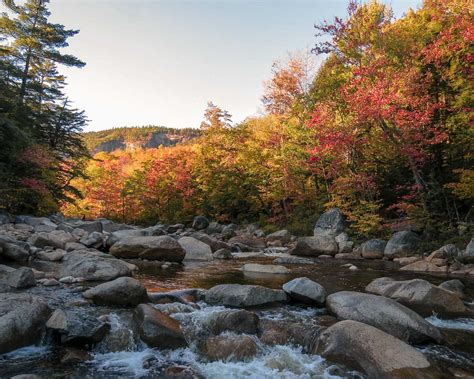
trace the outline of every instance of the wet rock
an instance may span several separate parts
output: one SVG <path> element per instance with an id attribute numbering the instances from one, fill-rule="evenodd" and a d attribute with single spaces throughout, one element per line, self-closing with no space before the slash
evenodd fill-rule
<path id="1" fill-rule="evenodd" d="M 277 264 L 296 264 L 300 265 L 311 264 L 315 264 L 312 260 L 304 258 L 296 257 L 280 257 L 275 259 L 272 263 Z"/>
<path id="2" fill-rule="evenodd" d="M 213 258 L 216 259 L 232 259 L 232 255 L 231 250 L 227 248 L 223 248 L 218 250 L 213 253 Z"/>
<path id="3" fill-rule="evenodd" d="M 338 252 L 343 254 L 347 254 L 352 253 L 354 245 L 354 241 L 350 241 L 349 237 L 347 233 L 343 232 L 344 233 L 341 233 L 335 237 L 335 240 L 338 246 Z"/>
<path id="4" fill-rule="evenodd" d="M 222 225 L 217 222 L 210 222 L 208 226 L 205 231 L 208 234 L 217 234 L 221 233 L 223 229 L 223 225 Z"/>
<path id="5" fill-rule="evenodd" d="M 214 252 L 220 249 L 227 248 L 225 249 L 230 249 L 230 245 L 229 244 L 225 242 L 212 237 L 204 233 L 200 232 L 195 232 L 190 235 L 190 237 L 192 237 L 206 244 L 211 248 L 212 252 Z"/>
<path id="6" fill-rule="evenodd" d="M 433 272 L 446 273 L 449 267 L 445 266 L 441 266 L 441 267 L 436 264 L 436 262 L 431 262 L 424 260 L 419 260 L 415 262 L 404 266 L 400 268 L 400 271 L 426 272 Z"/>
<path id="7" fill-rule="evenodd" d="M 211 361 L 244 361 L 249 360 L 257 355 L 259 351 L 258 346 L 254 339 L 246 335 L 232 336 L 228 335 L 220 336 L 210 337 L 199 344 L 199 352 Z"/>
<path id="8" fill-rule="evenodd" d="M 211 288 L 206 293 L 205 300 L 208 304 L 217 305 L 224 305 L 234 307 L 248 307 L 259 306 L 277 302 L 283 302 L 287 301 L 287 296 L 284 291 L 270 289 L 262 286 L 254 285 L 222 284 Z"/>
<path id="9" fill-rule="evenodd" d="M 291 237 L 291 233 L 287 230 L 283 229 L 267 235 L 266 238 L 267 242 L 272 242 L 277 241 L 284 245 L 290 242 Z"/>
<path id="10" fill-rule="evenodd" d="M 59 249 L 51 251 L 40 251 L 40 252 L 36 254 L 36 258 L 42 260 L 46 261 L 53 262 L 61 261 L 66 253 L 66 251 Z"/>
<path id="11" fill-rule="evenodd" d="M 68 253 L 63 259 L 60 271 L 60 277 L 72 276 L 73 277 L 81 277 L 86 280 L 95 281 L 107 281 L 112 280 L 118 277 L 127 276 L 131 276 L 133 269 L 131 265 L 107 254 L 104 254 L 97 251 L 83 250 L 79 250 Z"/>
<path id="12" fill-rule="evenodd" d="M 2 249 L 2 251 L 0 255 L 1 256 L 5 257 L 6 259 L 18 262 L 24 262 L 28 260 L 30 256 L 30 255 L 27 249 L 14 243 L 5 243 L 2 245 L 0 240 L 0 245 Z"/>
<path id="13" fill-rule="evenodd" d="M 212 314 L 207 321 L 210 326 L 210 330 L 212 334 L 217 335 L 226 331 L 230 331 L 235 333 L 252 334 L 257 334 L 259 318 L 255 313 L 244 310 L 231 310 L 229 311 L 225 311 Z"/>
<path id="14" fill-rule="evenodd" d="M 5 275 L 4 282 L 6 284 L 13 288 L 22 289 L 31 287 L 36 286 L 36 280 L 33 272 L 30 268 L 22 267 L 15 270 L 9 272 Z"/>
<path id="15" fill-rule="evenodd" d="M 392 260 L 400 264 L 401 267 L 406 266 L 418 261 L 422 259 L 418 256 L 414 256 L 412 257 L 396 258 Z"/>
<path id="16" fill-rule="evenodd" d="M 83 250 L 87 247 L 86 246 L 80 243 L 76 242 L 69 242 L 65 244 L 65 248 L 64 249 L 68 252 L 76 250 Z"/>
<path id="17" fill-rule="evenodd" d="M 387 242 L 383 240 L 379 239 L 372 239 L 365 242 L 361 245 L 361 254 L 363 258 L 370 259 L 379 259 L 383 258 L 384 254 L 384 252 Z"/>
<path id="18" fill-rule="evenodd" d="M 456 294 L 462 299 L 465 296 L 464 291 L 465 286 L 461 280 L 457 279 L 452 279 L 454 280 L 449 280 L 442 283 L 437 287 L 447 290 Z"/>
<path id="19" fill-rule="evenodd" d="M 240 259 L 259 258 L 264 258 L 265 256 L 266 255 L 262 252 L 245 252 L 241 253 L 232 253 L 232 257 L 236 259 Z"/>
<path id="20" fill-rule="evenodd" d="M 96 286 L 88 290 L 83 293 L 84 298 L 91 300 L 96 304 L 103 305 L 128 306 L 135 306 L 143 302 L 147 302 L 148 298 L 146 290 L 142 283 L 133 278 L 127 277 L 121 277 L 114 280 Z"/>
<path id="21" fill-rule="evenodd" d="M 171 317 L 147 304 L 141 304 L 135 309 L 134 318 L 138 325 L 140 338 L 151 347 L 156 347 L 165 349 L 170 348 L 178 348 L 188 346 L 185 339 L 179 322 Z"/>
<path id="22" fill-rule="evenodd" d="M 393 234 L 386 246 L 384 252 L 384 256 L 390 259 L 410 256 L 415 254 L 417 249 L 420 242 L 420 238 L 416 233 L 409 231 L 401 231 Z"/>
<path id="23" fill-rule="evenodd" d="M 290 270 L 283 266 L 277 265 L 267 265 L 261 264 L 249 263 L 247 264 L 246 264 L 241 267 L 241 271 L 250 273 L 273 274 L 286 274 L 290 273 Z"/>
<path id="24" fill-rule="evenodd" d="M 174 365 L 166 368 L 160 375 L 160 378 L 165 379 L 204 379 L 205 377 L 200 373 L 196 371 L 196 369 L 190 367 Z"/>
<path id="25" fill-rule="evenodd" d="M 205 243 L 198 240 L 192 237 L 183 237 L 178 240 L 178 242 L 184 250 L 186 254 L 184 260 L 189 261 L 197 260 L 198 261 L 209 261 L 213 259 L 212 251 L 210 246 Z"/>
<path id="26" fill-rule="evenodd" d="M 101 221 L 82 221 L 74 223 L 73 226 L 76 229 L 80 229 L 87 232 L 87 233 L 91 233 L 95 232 L 102 233 L 103 231 L 103 225 Z"/>
<path id="27" fill-rule="evenodd" d="M 459 255 L 458 255 L 460 260 L 465 263 L 474 263 L 474 238 L 472 238 L 466 248 L 465 251 L 459 253 Z"/>
<path id="28" fill-rule="evenodd" d="M 158 304 L 154 306 L 155 308 L 164 313 L 168 315 L 171 315 L 177 313 L 190 313 L 195 311 L 197 309 L 192 306 L 187 304 L 186 304 L 178 302 L 174 302 L 172 303 Z"/>
<path id="29" fill-rule="evenodd" d="M 290 344 L 300 346 L 307 350 L 323 329 L 319 326 L 304 324 L 300 322 L 293 322 L 278 320 L 261 319 L 259 323 L 259 338 L 262 343 L 272 346 L 277 345 L 285 345 Z"/>
<path id="30" fill-rule="evenodd" d="M 342 259 L 353 260 L 362 259 L 361 255 L 356 253 L 339 253 L 334 256 L 335 259 Z"/>
<path id="31" fill-rule="evenodd" d="M 221 233 L 222 234 L 224 238 L 229 239 L 235 236 L 236 234 L 237 226 L 234 224 L 231 224 L 224 226 Z"/>
<path id="32" fill-rule="evenodd" d="M 106 241 L 106 246 L 110 248 L 112 246 L 116 243 L 121 240 L 137 237 L 147 236 L 147 231 L 143 229 L 131 229 L 127 230 L 121 230 L 113 232 L 108 237 Z"/>
<path id="33" fill-rule="evenodd" d="M 331 361 L 343 364 L 358 370 L 362 369 L 371 378 L 377 379 L 382 378 L 435 378 L 430 364 L 422 353 L 404 342 L 376 328 L 356 321 L 340 321 L 326 330 L 320 335 L 314 352 Z"/>
<path id="34" fill-rule="evenodd" d="M 89 345 L 98 343 L 103 339 L 110 329 L 110 324 L 104 322 L 94 317 L 81 313 L 81 314 L 70 311 L 66 311 L 58 309 L 57 308 L 46 323 L 46 327 L 55 335 L 59 336 L 61 343 L 81 346 L 82 345 Z"/>
<path id="35" fill-rule="evenodd" d="M 42 379 L 42 377 L 38 375 L 34 374 L 23 374 L 19 375 L 16 375 L 10 378 L 11 379 Z"/>
<path id="36" fill-rule="evenodd" d="M 330 255 L 333 256 L 338 253 L 338 246 L 334 238 L 334 237 L 326 235 L 318 235 L 313 237 L 299 237 L 294 248 L 289 253 L 293 255 L 308 256 Z"/>
<path id="37" fill-rule="evenodd" d="M 326 300 L 326 305 L 328 312 L 335 315 L 338 319 L 356 321 L 371 325 L 407 342 L 414 343 L 419 343 L 431 340 L 438 342 L 442 341 L 439 330 L 416 313 L 408 308 L 391 299 L 381 296 L 349 291 L 343 291 L 329 295 Z"/>
<path id="38" fill-rule="evenodd" d="M 396 281 L 390 278 L 385 277 L 373 280 L 366 288 L 367 292 L 373 293 L 391 298 L 404 305 L 414 310 L 418 313 L 426 317 L 436 313 L 442 316 L 460 316 L 469 314 L 464 304 L 457 294 L 438 287 L 425 280 L 417 279 L 402 281 Z"/>
<path id="39" fill-rule="evenodd" d="M 126 239 L 120 240 L 113 245 L 110 249 L 110 253 L 116 257 L 123 258 L 139 258 L 153 260 L 157 260 L 173 262 L 181 262 L 185 257 L 185 251 L 176 240 L 168 236 L 147 236 L 143 237 L 133 237 Z"/>
<path id="40" fill-rule="evenodd" d="M 283 289 L 292 299 L 303 302 L 303 303 L 312 304 L 319 306 L 323 306 L 326 298 L 326 292 L 323 286 L 305 277 L 296 278 L 288 282 L 283 285 Z"/>
<path id="41" fill-rule="evenodd" d="M 41 248 L 49 247 L 53 247 L 59 249 L 64 249 L 66 243 L 71 242 L 75 242 L 76 238 L 69 233 L 62 230 L 55 230 L 51 232 L 42 232 L 34 234 L 29 238 L 29 242 L 34 246 Z"/>
<path id="42" fill-rule="evenodd" d="M 51 311 L 46 302 L 40 297 L 22 293 L 0 293 L 0 354 L 2 354 L 16 349 L 22 347 L 37 343 L 40 340 L 44 325 L 50 316 Z"/>
<path id="43" fill-rule="evenodd" d="M 48 218 L 46 217 L 37 217 L 22 215 L 20 215 L 15 217 L 15 223 L 18 224 L 26 224 L 34 227 L 38 226 L 43 225 L 54 227 L 58 226 Z"/>
<path id="44" fill-rule="evenodd" d="M 250 251 L 262 250 L 266 248 L 266 244 L 264 239 L 248 235 L 240 235 L 230 238 L 228 241 L 229 244 L 234 245 L 245 247 L 245 246 L 251 249 Z M 245 250 L 240 249 L 244 252 Z"/>
<path id="45" fill-rule="evenodd" d="M 337 208 L 332 208 L 322 214 L 319 218 L 315 225 L 314 230 L 314 236 L 323 235 L 334 237 L 345 231 L 345 217 L 341 211 Z"/>
<path id="46" fill-rule="evenodd" d="M 209 225 L 209 220 L 204 216 L 200 215 L 195 217 L 192 224 L 192 228 L 196 230 L 201 230 L 206 229 Z"/>
<path id="47" fill-rule="evenodd" d="M 53 278 L 48 279 L 46 278 L 38 280 L 38 281 L 41 285 L 47 287 L 60 285 L 60 282 L 57 280 Z"/>
<path id="48" fill-rule="evenodd" d="M 91 360 L 92 357 L 90 353 L 84 350 L 75 349 L 71 348 L 68 348 L 63 355 L 60 360 L 61 364 L 67 365 L 71 364 L 72 365 L 82 363 Z"/>

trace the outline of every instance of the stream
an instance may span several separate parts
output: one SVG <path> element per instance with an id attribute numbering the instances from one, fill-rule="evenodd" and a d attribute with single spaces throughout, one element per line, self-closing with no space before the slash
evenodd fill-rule
<path id="1" fill-rule="evenodd" d="M 86 362 L 74 365 L 60 363 L 58 348 L 51 344 L 46 336 L 40 346 L 29 346 L 0 356 L 0 378 L 9 378 L 17 374 L 34 373 L 46 378 L 147 378 L 168 377 L 191 378 L 195 377 L 222 378 L 364 378 L 364 375 L 341 366 L 331 364 L 319 356 L 306 354 L 298 347 L 287 345 L 268 346 L 257 341 L 261 353 L 255 358 L 246 362 L 206 362 L 191 347 L 165 351 L 150 348 L 140 341 L 131 316 L 131 310 L 107 307 L 87 306 L 80 311 L 96 316 L 107 315 L 111 328 L 109 335 L 92 349 L 92 354 Z M 284 265 L 292 270 L 290 274 L 247 274 L 238 269 L 245 263 L 270 263 L 275 257 L 254 259 L 215 260 L 210 262 L 187 262 L 182 265 L 163 269 L 150 262 L 142 262 L 137 278 L 144 284 L 149 292 L 161 292 L 189 288 L 207 289 L 218 284 L 230 283 L 257 284 L 273 288 L 279 288 L 293 278 L 305 276 L 319 283 L 326 288 L 328 294 L 343 290 L 364 291 L 365 286 L 375 278 L 389 276 L 398 280 L 422 278 L 438 284 L 448 279 L 446 275 L 433 276 L 416 273 L 399 272 L 393 262 L 378 260 L 350 261 L 360 269 L 353 271 L 341 266 L 348 262 L 341 260 L 316 260 L 312 265 Z M 461 319 L 443 320 L 434 315 L 426 319 L 440 328 L 450 329 L 449 333 L 460 334 L 463 342 L 456 350 L 440 345 L 425 345 L 418 348 L 441 367 L 457 370 L 466 377 L 474 377 L 474 319 Z M 307 325 L 316 324 L 315 316 L 326 313 L 324 309 L 292 305 L 257 310 L 260 319 L 266 319 L 297 322 Z M 68 287 L 35 287 L 28 291 L 45 297 L 52 306 L 64 306 L 82 298 L 81 287 L 84 283 Z M 225 310 L 224 306 L 211 306 L 199 301 L 200 309 L 190 312 L 176 313 L 171 316 L 181 321 L 186 337 L 198 332 L 207 318 L 214 312 Z M 466 296 L 470 302 L 474 297 L 474 281 L 464 278 Z M 171 376 L 177 372 L 182 376 Z"/>

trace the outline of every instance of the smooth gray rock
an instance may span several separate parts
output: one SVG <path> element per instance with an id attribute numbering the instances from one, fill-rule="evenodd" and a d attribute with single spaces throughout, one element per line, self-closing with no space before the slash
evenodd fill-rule
<path id="1" fill-rule="evenodd" d="M 224 284 L 213 287 L 206 292 L 205 300 L 208 304 L 215 305 L 222 305 L 242 308 L 256 306 L 260 306 L 272 303 L 287 301 L 287 296 L 284 291 L 272 289 L 257 285 Z"/>
<path id="2" fill-rule="evenodd" d="M 30 257 L 28 250 L 23 247 L 13 243 L 5 243 L 2 247 L 2 252 L 0 255 L 2 255 L 6 258 L 13 261 L 19 262 L 23 262 L 27 261 Z"/>
<path id="3" fill-rule="evenodd" d="M 102 233 L 98 232 L 95 231 L 80 239 L 79 242 L 84 245 L 88 247 L 95 248 L 99 248 L 103 246 L 104 244 L 105 237 Z"/>
<path id="4" fill-rule="evenodd" d="M 110 249 L 110 253 L 116 257 L 123 258 L 139 258 L 153 260 L 158 260 L 172 262 L 181 262 L 185 257 L 185 251 L 177 241 L 169 236 L 144 236 L 142 237 L 133 237 L 121 240 L 115 243 Z"/>
<path id="5" fill-rule="evenodd" d="M 107 281 L 112 280 L 118 277 L 127 276 L 131 276 L 133 267 L 130 264 L 115 258 L 112 256 L 95 251 L 85 250 L 77 250 L 69 253 L 63 258 L 63 260 L 60 271 L 60 277 L 65 277 L 69 276 L 76 277 L 80 277 L 92 281 Z"/>
<path id="6" fill-rule="evenodd" d="M 454 280 L 449 280 L 442 283 L 437 287 L 447 290 L 456 294 L 462 299 L 465 296 L 464 291 L 465 286 L 464 284 L 461 280 L 457 279 L 452 279 Z"/>
<path id="7" fill-rule="evenodd" d="M 209 226 L 209 222 L 207 218 L 204 216 L 200 215 L 195 217 L 192 226 L 192 228 L 196 230 L 201 230 L 205 229 Z"/>
<path id="8" fill-rule="evenodd" d="M 181 237 L 178 242 L 184 250 L 186 254 L 184 260 L 187 261 L 209 261 L 213 259 L 212 251 L 210 246 L 203 242 L 202 242 L 195 238 L 191 237 Z"/>
<path id="9" fill-rule="evenodd" d="M 232 253 L 230 249 L 225 248 L 217 250 L 213 254 L 213 258 L 216 259 L 232 259 Z"/>
<path id="10" fill-rule="evenodd" d="M 33 271 L 29 268 L 25 267 L 21 267 L 17 269 L 7 273 L 4 280 L 5 284 L 6 284 L 14 288 L 21 289 L 27 288 L 31 287 L 36 286 L 36 282 L 35 277 Z"/>
<path id="11" fill-rule="evenodd" d="M 469 312 L 458 294 L 452 292 L 441 288 L 434 285 L 425 280 L 417 279 L 402 281 L 396 281 L 388 277 L 384 277 L 373 280 L 365 289 L 368 292 L 388 297 L 414 310 L 418 313 L 426 317 L 436 313 L 442 316 L 466 316 Z"/>
<path id="12" fill-rule="evenodd" d="M 341 291 L 328 296 L 326 300 L 326 305 L 328 312 L 334 315 L 339 319 L 356 321 L 371 325 L 407 342 L 414 343 L 420 343 L 432 340 L 439 343 L 441 340 L 441 335 L 438 329 L 413 311 L 391 299 L 381 296 L 349 291 Z"/>
<path id="13" fill-rule="evenodd" d="M 306 258 L 294 257 L 279 257 L 272 261 L 274 262 L 271 263 L 278 264 L 293 264 L 304 265 L 309 264 L 313 264 L 315 263 L 311 260 Z"/>
<path id="14" fill-rule="evenodd" d="M 45 300 L 39 297 L 23 293 L 0 293 L 0 354 L 6 353 L 15 349 L 37 343 L 40 340 L 44 326 L 50 315 L 51 311 Z"/>
<path id="15" fill-rule="evenodd" d="M 30 238 L 29 242 L 36 247 L 43 248 L 48 246 L 60 249 L 64 249 L 66 243 L 71 242 L 75 242 L 76 238 L 69 233 L 62 230 L 55 230 L 51 232 L 42 232 L 33 234 Z"/>
<path id="16" fill-rule="evenodd" d="M 422 353 L 404 342 L 374 327 L 355 321 L 348 320 L 339 322 L 322 332 L 317 341 L 316 347 L 313 352 L 319 354 L 330 361 L 343 364 L 358 370 L 363 370 L 371 379 L 384 379 L 407 378 L 432 379 L 436 377 L 429 362 Z"/>
<path id="17" fill-rule="evenodd" d="M 372 239 L 365 242 L 361 245 L 361 254 L 363 258 L 370 259 L 379 259 L 383 258 L 385 249 L 387 242 L 383 240 L 379 239 Z"/>
<path id="18" fill-rule="evenodd" d="M 474 238 L 472 238 L 466 247 L 465 251 L 460 252 L 459 255 L 460 260 L 465 263 L 474 263 Z"/>
<path id="19" fill-rule="evenodd" d="M 147 302 L 148 300 L 147 292 L 143 284 L 134 278 L 126 277 L 121 277 L 114 280 L 96 286 L 88 290 L 83 293 L 84 298 L 91 300 L 96 304 L 103 305 L 126 306 L 135 306 L 141 303 Z"/>
<path id="20" fill-rule="evenodd" d="M 134 318 L 138 326 L 140 338 L 151 347 L 156 347 L 166 349 L 172 348 L 171 349 L 188 346 L 179 322 L 148 304 L 141 304 L 135 309 Z"/>
<path id="21" fill-rule="evenodd" d="M 242 266 L 241 269 L 244 273 L 249 273 L 272 274 L 286 274 L 290 273 L 290 270 L 284 266 L 278 265 L 259 264 L 255 263 L 249 263 Z"/>
<path id="22" fill-rule="evenodd" d="M 210 330 L 212 334 L 217 335 L 227 331 L 237 333 L 252 334 L 256 334 L 258 330 L 259 317 L 254 312 L 250 312 L 246 310 L 230 310 L 211 314 L 209 318 L 206 321 L 207 326 Z"/>
<path id="23" fill-rule="evenodd" d="M 306 256 L 310 256 L 329 255 L 333 256 L 338 253 L 338 246 L 333 236 L 326 235 L 319 235 L 312 237 L 298 237 L 296 245 L 289 253 L 293 255 Z"/>
<path id="24" fill-rule="evenodd" d="M 339 208 L 332 208 L 322 214 L 319 218 L 315 225 L 314 230 L 314 236 L 325 235 L 334 237 L 345 231 L 345 217 Z"/>
<path id="25" fill-rule="evenodd" d="M 292 299 L 303 302 L 309 304 L 313 304 L 319 306 L 323 306 L 326 298 L 326 292 L 323 286 L 305 277 L 296 278 L 284 284 L 282 288 Z"/>
<path id="26" fill-rule="evenodd" d="M 257 355 L 260 349 L 254 339 L 246 335 L 221 335 L 207 338 L 206 340 L 200 342 L 198 345 L 199 352 L 211 361 L 238 362 L 250 360 Z"/>
<path id="27" fill-rule="evenodd" d="M 267 235 L 266 238 L 267 241 L 271 242 L 275 241 L 279 241 L 283 244 L 287 244 L 290 240 L 291 238 L 291 234 L 288 230 L 284 229 L 283 229 Z"/>
<path id="28" fill-rule="evenodd" d="M 386 246 L 384 250 L 384 256 L 390 259 L 396 258 L 400 258 L 415 255 L 420 242 L 419 236 L 415 233 L 411 231 L 401 231 L 393 234 Z"/>

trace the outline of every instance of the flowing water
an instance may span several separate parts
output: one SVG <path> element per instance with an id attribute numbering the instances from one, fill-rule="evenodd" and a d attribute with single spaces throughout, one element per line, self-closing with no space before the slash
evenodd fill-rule
<path id="1" fill-rule="evenodd" d="M 105 307 L 83 307 L 80 311 L 95 316 L 108 315 L 111 331 L 101 343 L 94 347 L 87 362 L 76 365 L 60 364 L 61 349 L 49 344 L 46 338 L 41 346 L 26 347 L 0 356 L 0 379 L 23 373 L 36 373 L 46 378 L 156 378 L 170 372 L 178 372 L 190 374 L 198 373 L 207 378 L 363 378 L 361 374 L 336 365 L 332 365 L 319 356 L 305 354 L 302 349 L 291 345 L 267 346 L 256 340 L 261 352 L 257 357 L 247 362 L 209 362 L 198 355 L 193 347 L 168 351 L 161 351 L 149 348 L 138 339 L 130 311 Z M 324 286 L 328 293 L 344 290 L 363 291 L 366 285 L 375 278 L 387 276 L 397 279 L 425 278 L 436 285 L 447 279 L 445 275 L 435 276 L 399 272 L 391 261 L 352 261 L 360 270 L 353 271 L 341 266 L 348 262 L 337 260 L 317 260 L 312 265 L 284 265 L 292 270 L 289 275 L 247 274 L 238 269 L 245 263 L 271 263 L 273 257 L 255 259 L 186 263 L 182 266 L 163 269 L 148 262 L 141 265 L 138 279 L 142 281 L 150 292 L 157 292 L 189 288 L 201 288 L 206 289 L 218 284 L 229 283 L 258 284 L 273 288 L 281 288 L 282 284 L 296 277 L 306 276 Z M 449 333 L 458 334 L 460 342 L 455 349 L 437 345 L 419 346 L 421 350 L 433 361 L 474 378 L 474 319 L 442 320 L 434 315 L 426 320 L 439 327 L 449 329 Z M 261 319 L 301 322 L 309 325 L 316 322 L 314 317 L 326 310 L 292 305 L 285 306 L 257 311 Z M 209 306 L 201 302 L 199 309 L 191 313 L 177 313 L 172 316 L 180 321 L 187 337 L 199 330 L 212 313 L 222 311 L 225 307 Z M 80 287 L 74 293 L 70 289 L 34 287 L 30 292 L 46 297 L 52 306 L 59 307 L 81 298 Z M 472 301 L 474 294 L 474 282 L 464 279 L 468 299 Z"/>

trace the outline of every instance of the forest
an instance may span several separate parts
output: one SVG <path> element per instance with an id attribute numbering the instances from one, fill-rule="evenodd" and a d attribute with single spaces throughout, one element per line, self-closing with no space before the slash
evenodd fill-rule
<path id="1" fill-rule="evenodd" d="M 190 222 L 198 213 L 223 222 L 259 222 L 267 232 L 284 227 L 297 234 L 308 234 L 321 211 L 333 207 L 340 208 L 350 223 L 350 233 L 362 237 L 384 236 L 393 224 L 412 223 L 434 238 L 449 239 L 473 220 L 474 176 L 474 148 L 472 71 L 474 32 L 472 10 L 463 0 L 425 0 L 422 6 L 396 19 L 388 5 L 378 1 L 349 2 L 346 17 L 323 22 L 307 32 L 317 35 L 311 53 L 298 52 L 272 65 L 272 77 L 264 83 L 262 103 L 265 113 L 235 124 L 229 112 L 209 101 L 200 128 L 175 131 L 193 138 L 175 146 L 96 153 L 91 157 L 90 147 L 106 139 L 145 136 L 151 131 L 147 127 L 92 133 L 85 139 L 82 132 L 88 120 L 84 112 L 73 108 L 64 91 L 66 81 L 57 68 L 61 65 L 81 67 L 86 63 L 60 51 L 77 32 L 49 22 L 47 2 L 29 0 L 20 6 L 4 0 L 11 10 L 0 18 L 0 154 L 0 208 L 12 213 L 49 214 L 60 211 L 69 216 L 92 218 L 103 217 L 122 222 L 151 225 L 157 222 Z M 313 65 L 316 56 L 324 57 L 321 66 Z"/>

